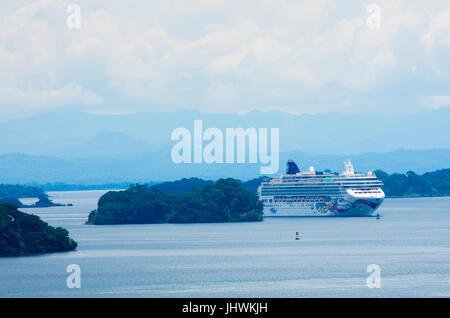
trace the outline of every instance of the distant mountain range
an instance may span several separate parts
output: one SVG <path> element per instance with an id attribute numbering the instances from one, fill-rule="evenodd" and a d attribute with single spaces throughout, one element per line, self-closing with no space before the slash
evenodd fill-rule
<path id="1" fill-rule="evenodd" d="M 387 152 L 399 149 L 450 149 L 450 106 L 440 109 L 408 116 L 394 116 L 359 114 L 342 115 L 333 113 L 312 115 L 294 115 L 277 111 L 268 112 L 254 111 L 244 115 L 232 114 L 214 114 L 186 111 L 171 113 L 147 113 L 123 115 L 98 115 L 86 113 L 63 113 L 43 114 L 35 117 L 5 121 L 0 123 L 0 154 L 23 153 L 34 155 L 43 155 L 69 159 L 85 157 L 159 151 L 165 147 L 169 147 L 174 144 L 170 139 L 171 132 L 178 127 L 185 127 L 193 131 L 193 120 L 202 119 L 204 128 L 217 127 L 223 131 L 227 128 L 280 128 L 280 148 L 282 152 L 297 151 L 320 154 L 363 154 L 373 152 Z"/>
<path id="2" fill-rule="evenodd" d="M 287 159 L 294 159 L 304 171 L 313 165 L 318 170 L 328 169 L 339 172 L 345 159 L 351 158 L 357 171 L 365 171 L 381 169 L 389 173 L 412 170 L 419 173 L 450 167 L 450 106 L 437 110 L 406 117 L 362 114 L 344 115 L 337 114 L 297 115 L 280 112 L 265 112 L 255 111 L 244 115 L 232 114 L 211 114 L 188 111 L 172 113 L 148 113 L 124 115 L 98 115 L 86 113 L 62 113 L 44 114 L 34 117 L 0 122 L 0 179 L 0 183 L 39 183 L 60 182 L 76 184 L 93 184 L 162 181 L 193 177 L 213 180 L 222 177 L 232 177 L 244 180 L 260 177 L 259 164 L 173 164 L 170 155 L 171 149 L 175 142 L 170 140 L 171 131 L 178 127 L 187 127 L 192 133 L 194 120 L 202 119 L 204 128 L 217 127 L 223 131 L 227 128 L 280 128 L 280 168 L 278 173 L 283 172 Z"/>
<path id="3" fill-rule="evenodd" d="M 260 177 L 259 164 L 174 164 L 170 158 L 170 148 L 163 151 L 105 157 L 92 157 L 72 159 L 63 159 L 54 157 L 19 154 L 0 155 L 0 183 L 19 184 L 31 183 L 33 182 L 42 184 L 56 182 L 60 182 L 76 184 L 97 184 L 129 182 L 127 183 L 173 180 L 192 177 L 214 180 L 223 177 L 231 177 L 243 180 L 248 180 Z M 371 153 L 360 155 L 313 155 L 300 152 L 281 153 L 279 174 L 284 171 L 287 159 L 293 158 L 299 165 L 301 170 L 307 170 L 311 166 L 315 166 L 316 170 L 322 170 L 329 169 L 336 172 L 343 171 L 343 161 L 348 158 L 352 159 L 356 170 L 363 172 L 380 169 L 389 173 L 398 172 L 414 171 L 419 174 L 429 171 L 450 167 L 450 150 L 397 150 L 392 152 L 382 153 Z"/>

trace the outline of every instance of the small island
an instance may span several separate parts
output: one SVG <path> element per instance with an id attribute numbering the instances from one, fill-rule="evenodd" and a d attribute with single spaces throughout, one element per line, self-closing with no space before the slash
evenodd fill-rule
<path id="1" fill-rule="evenodd" d="M 66 229 L 59 227 L 55 228 L 42 221 L 38 216 L 30 214 L 24 213 L 18 210 L 17 206 L 10 204 L 0 204 L 0 257 L 7 256 L 17 256 L 58 252 L 72 251 L 77 247 L 77 243 L 69 237 Z"/>
<path id="2" fill-rule="evenodd" d="M 39 208 L 59 206 L 65 206 L 62 204 L 54 203 L 44 191 L 36 187 L 30 186 L 18 185 L 0 184 L 0 203 L 9 203 L 14 205 L 20 208 Z M 21 202 L 19 198 L 37 198 L 38 200 L 35 204 L 31 205 L 26 205 Z"/>
<path id="3" fill-rule="evenodd" d="M 111 191 L 99 198 L 98 208 L 90 213 L 87 224 L 138 224 L 161 223 L 202 223 L 225 222 L 239 222 L 262 221 L 263 217 L 263 206 L 256 194 L 248 191 L 242 187 L 239 181 L 230 178 L 228 179 L 221 179 L 216 182 L 207 182 L 207 186 L 200 186 L 185 192 L 179 193 L 180 183 L 175 183 L 178 195 L 166 194 L 154 186 L 142 185 L 137 184 L 124 191 Z M 200 185 L 204 183 L 186 179 L 189 188 L 193 185 Z M 165 190 L 171 187 L 166 184 Z"/>

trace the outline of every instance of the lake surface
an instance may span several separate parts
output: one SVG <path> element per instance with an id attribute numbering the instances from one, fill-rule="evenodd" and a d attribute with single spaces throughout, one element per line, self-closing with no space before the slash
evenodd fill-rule
<path id="1" fill-rule="evenodd" d="M 358 218 L 309 217 L 297 218 L 266 218 L 264 222 L 227 224 L 147 225 L 124 225 L 106 226 L 84 225 L 90 211 L 96 208 L 97 199 L 106 191 L 50 192 L 54 201 L 60 203 L 73 203 L 74 207 L 60 207 L 29 209 L 21 209 L 39 216 L 51 225 L 66 227 L 78 244 L 78 249 L 73 252 L 14 258 L 0 258 L 0 297 L 450 297 L 450 197 L 437 198 L 387 199 L 378 211 L 382 217 L 378 220 L 374 217 Z M 70 289 L 66 286 L 67 268 L 72 263 L 81 267 L 81 289 Z M 369 275 L 366 271 L 368 264 L 378 264 L 381 269 L 381 288 L 367 288 L 366 281 Z M 295 241 L 295 232 L 299 232 L 302 239 Z"/>

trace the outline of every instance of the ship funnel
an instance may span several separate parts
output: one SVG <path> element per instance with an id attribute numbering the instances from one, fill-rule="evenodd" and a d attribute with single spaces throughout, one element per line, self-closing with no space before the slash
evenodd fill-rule
<path id="1" fill-rule="evenodd" d="M 290 175 L 294 175 L 299 172 L 300 172 L 300 170 L 297 165 L 293 160 L 288 160 L 286 168 L 286 174 Z"/>

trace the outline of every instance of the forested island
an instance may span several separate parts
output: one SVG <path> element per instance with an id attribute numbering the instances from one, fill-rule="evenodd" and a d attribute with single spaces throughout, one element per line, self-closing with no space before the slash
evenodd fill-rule
<path id="1" fill-rule="evenodd" d="M 88 224 L 137 224 L 160 223 L 195 223 L 263 221 L 263 206 L 256 194 L 248 191 L 242 187 L 239 181 L 232 179 L 221 179 L 216 182 L 206 181 L 194 178 L 172 183 L 173 189 L 167 183 L 159 186 L 135 185 L 124 191 L 111 191 L 99 198 L 98 208 L 89 214 Z M 157 188 L 162 188 L 167 193 L 163 192 Z"/>
<path id="2" fill-rule="evenodd" d="M 42 221 L 38 216 L 30 214 L 24 213 L 18 210 L 17 206 L 10 204 L 0 204 L 0 256 L 15 256 L 37 254 L 56 252 L 61 252 L 74 250 L 77 246 L 76 242 L 68 236 L 68 231 L 60 227 L 55 228 Z"/>
<path id="3" fill-rule="evenodd" d="M 446 196 L 450 196 L 450 169 L 443 169 L 425 173 L 423 175 L 419 175 L 410 170 L 404 174 L 399 173 L 389 174 L 381 170 L 376 170 L 375 173 L 378 178 L 383 181 L 384 185 L 382 188 L 388 198 L 391 197 L 425 197 Z"/>
<path id="4" fill-rule="evenodd" d="M 0 203 L 9 203 L 14 205 L 20 208 L 45 207 L 60 206 L 64 205 L 52 202 L 47 194 L 41 189 L 36 187 L 30 186 L 18 185 L 0 184 Z M 22 198 L 38 198 L 38 200 L 35 204 L 31 205 L 24 205 L 19 199 Z"/>

